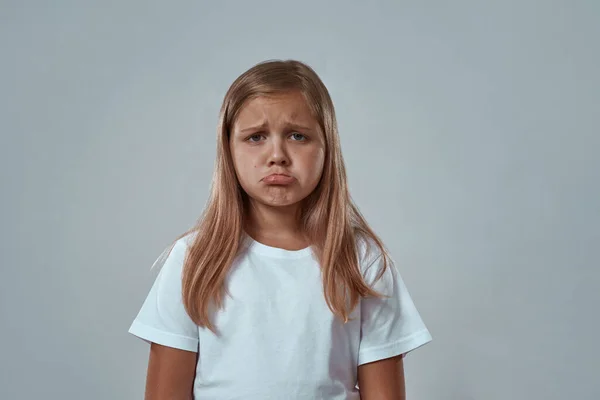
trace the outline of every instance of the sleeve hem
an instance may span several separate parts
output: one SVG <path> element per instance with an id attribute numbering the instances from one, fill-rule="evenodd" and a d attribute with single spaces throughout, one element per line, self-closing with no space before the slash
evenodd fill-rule
<path id="1" fill-rule="evenodd" d="M 432 337 L 428 330 L 422 330 L 398 341 L 380 346 L 359 350 L 358 361 L 358 365 L 364 364 L 388 358 L 400 355 L 404 355 L 428 343 L 432 340 Z"/>
<path id="2" fill-rule="evenodd" d="M 198 341 L 197 339 L 159 330 L 155 328 L 143 324 L 136 320 L 135 319 L 128 331 L 131 334 L 147 342 L 155 343 L 166 346 L 183 350 L 194 352 L 198 352 Z"/>

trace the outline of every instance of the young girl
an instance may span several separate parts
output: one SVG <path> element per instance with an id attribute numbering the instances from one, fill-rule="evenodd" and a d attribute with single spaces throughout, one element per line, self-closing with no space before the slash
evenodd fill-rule
<path id="1" fill-rule="evenodd" d="M 196 227 L 182 235 L 172 247 L 129 332 L 151 343 L 145 399 L 311 399 L 405 399 L 403 356 L 432 339 L 383 243 L 371 229 L 349 195 L 332 99 L 322 81 L 310 67 L 297 61 L 269 61 L 258 64 L 241 75 L 228 90 L 221 109 L 217 138 L 217 155 L 210 200 Z"/>

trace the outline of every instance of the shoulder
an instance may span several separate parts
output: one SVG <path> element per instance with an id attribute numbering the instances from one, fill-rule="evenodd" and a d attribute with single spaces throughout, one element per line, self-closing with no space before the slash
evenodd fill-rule
<path id="1" fill-rule="evenodd" d="M 152 268 L 158 267 L 161 271 L 166 268 L 172 269 L 176 267 L 182 267 L 186 256 L 189 250 L 192 246 L 195 240 L 197 233 L 195 232 L 188 232 L 174 241 L 171 245 L 165 248 L 153 265 Z"/>
<path id="2" fill-rule="evenodd" d="M 356 240 L 356 247 L 358 254 L 358 258 L 361 265 L 367 263 L 371 263 L 375 261 L 383 255 L 382 249 L 378 245 L 374 238 L 363 235 L 357 235 Z"/>
<path id="3" fill-rule="evenodd" d="M 179 253 L 185 253 L 191 248 L 194 243 L 197 236 L 197 231 L 193 231 L 185 234 L 181 237 L 176 240 L 173 245 L 173 250 Z"/>
<path id="4" fill-rule="evenodd" d="M 373 238 L 362 235 L 357 237 L 356 244 L 359 267 L 364 280 L 367 284 L 371 286 L 381 279 L 390 279 L 393 274 L 392 270 L 394 267 L 393 262 L 384 244 L 380 240 L 380 244 Z"/>

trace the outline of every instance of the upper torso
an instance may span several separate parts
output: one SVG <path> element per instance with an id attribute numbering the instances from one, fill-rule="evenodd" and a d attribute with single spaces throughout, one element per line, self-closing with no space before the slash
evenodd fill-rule
<path id="1" fill-rule="evenodd" d="M 280 399 L 287 398 L 310 399 L 359 399 L 356 383 L 356 369 L 360 338 L 360 307 L 356 307 L 351 316 L 354 320 L 344 323 L 330 311 L 323 295 L 323 286 L 318 264 L 309 251 L 285 252 L 285 259 L 269 253 L 270 249 L 256 244 L 254 250 L 259 252 L 244 252 L 234 263 L 227 281 L 228 294 L 225 299 L 224 308 L 212 316 L 219 336 L 204 328 L 199 328 L 199 353 L 194 390 L 198 399 Z"/>

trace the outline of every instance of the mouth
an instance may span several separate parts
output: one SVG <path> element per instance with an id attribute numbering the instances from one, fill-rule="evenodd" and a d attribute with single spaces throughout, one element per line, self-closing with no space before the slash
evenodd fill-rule
<path id="1" fill-rule="evenodd" d="M 263 178 L 262 181 L 267 184 L 274 185 L 288 185 L 294 182 L 295 178 L 285 174 L 272 174 Z"/>

